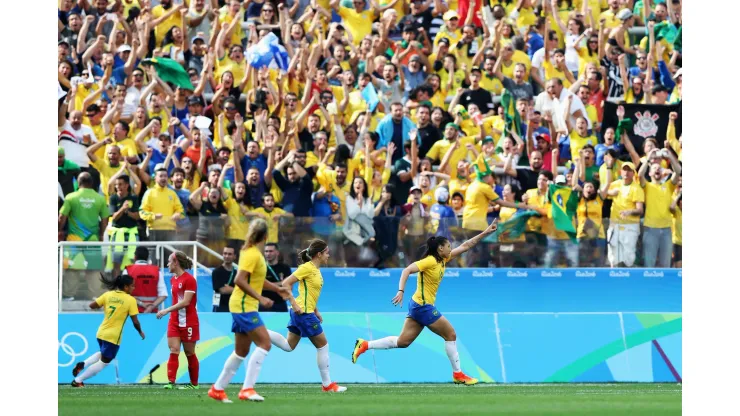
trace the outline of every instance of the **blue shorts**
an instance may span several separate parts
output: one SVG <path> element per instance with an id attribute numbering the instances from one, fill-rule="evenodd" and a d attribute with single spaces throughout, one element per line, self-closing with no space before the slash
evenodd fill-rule
<path id="1" fill-rule="evenodd" d="M 261 326 L 265 326 L 258 313 L 259 312 L 248 312 L 246 313 L 232 313 L 232 332 L 237 333 L 241 333 L 245 334 L 250 332 L 256 329 Z"/>
<path id="2" fill-rule="evenodd" d="M 304 337 L 313 337 L 323 333 L 323 329 L 320 322 L 315 313 L 311 313 L 295 314 L 292 308 L 289 312 L 290 314 L 290 320 L 287 328 L 292 333 Z"/>
<path id="3" fill-rule="evenodd" d="M 107 358 L 111 360 L 115 358 L 119 350 L 120 346 L 107 341 L 102 340 L 98 338 L 97 340 L 100 348 L 101 356 Z"/>
<path id="4" fill-rule="evenodd" d="M 408 317 L 414 320 L 423 326 L 428 326 L 432 324 L 442 317 L 442 314 L 438 311 L 434 305 L 426 304 L 428 305 L 420 305 L 410 298 L 408 306 Z"/>

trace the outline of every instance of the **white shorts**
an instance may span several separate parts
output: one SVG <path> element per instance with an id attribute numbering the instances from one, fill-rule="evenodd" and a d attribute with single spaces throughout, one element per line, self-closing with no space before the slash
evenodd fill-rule
<path id="1" fill-rule="evenodd" d="M 616 267 L 619 263 L 623 263 L 628 267 L 632 267 L 636 259 L 636 247 L 640 232 L 640 224 L 610 224 L 607 233 L 608 249 L 608 253 L 607 257 L 611 267 Z"/>

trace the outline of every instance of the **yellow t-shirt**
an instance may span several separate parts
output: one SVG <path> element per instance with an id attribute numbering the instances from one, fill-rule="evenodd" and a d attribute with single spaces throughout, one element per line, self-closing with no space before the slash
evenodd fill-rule
<path id="1" fill-rule="evenodd" d="M 652 182 L 647 182 L 644 188 L 645 198 L 645 207 L 644 226 L 654 228 L 668 228 L 672 226 L 673 216 L 669 209 L 671 204 L 675 186 L 670 179 L 660 185 Z"/>
<path id="2" fill-rule="evenodd" d="M 540 208 L 546 208 L 547 204 L 547 193 L 540 195 L 537 188 L 533 188 L 535 189 L 530 189 L 525 192 L 529 197 L 527 204 L 533 207 Z M 527 225 L 526 231 L 530 232 L 543 233 L 543 235 L 547 231 L 543 225 L 543 219 L 540 217 L 534 216 L 529 218 Z"/>
<path id="3" fill-rule="evenodd" d="M 577 236 L 579 239 L 588 237 L 585 231 L 585 225 L 587 219 L 593 222 L 593 225 L 599 228 L 598 238 L 605 239 L 605 233 L 604 231 L 602 213 L 603 201 L 600 196 L 597 195 L 595 199 L 591 201 L 586 201 L 585 197 L 580 199 L 577 209 L 577 219 L 578 223 L 577 232 Z"/>
<path id="4" fill-rule="evenodd" d="M 624 220 L 620 219 L 620 212 L 626 210 L 632 210 L 636 208 L 637 202 L 645 202 L 645 194 L 643 190 L 635 180 L 629 185 L 624 184 L 623 180 L 613 181 L 608 190 L 619 190 L 619 195 L 612 197 L 613 201 L 610 218 L 612 223 L 623 224 L 638 224 L 640 220 L 640 215 L 633 215 Z"/>
<path id="5" fill-rule="evenodd" d="M 674 244 L 678 245 L 682 245 L 682 209 L 677 206 L 676 211 L 673 215 L 672 222 L 672 240 Z"/>
<path id="6" fill-rule="evenodd" d="M 499 198 L 490 185 L 476 179 L 472 184 L 469 185 L 465 194 L 465 205 L 463 215 L 462 227 L 467 230 L 483 231 L 488 227 L 487 216 L 489 203 Z"/>
<path id="7" fill-rule="evenodd" d="M 245 241 L 250 219 L 241 212 L 240 205 L 233 197 L 230 196 L 223 202 L 230 220 L 227 229 L 227 239 L 244 240 Z M 244 208 L 248 211 L 252 211 L 245 205 Z"/>
<path id="8" fill-rule="evenodd" d="M 526 68 L 525 77 L 526 79 L 531 69 L 531 61 L 529 57 L 525 52 L 518 50 L 514 50 L 511 58 L 514 63 L 520 63 L 525 65 Z M 514 65 L 511 65 L 511 74 L 510 78 L 514 79 L 513 73 Z"/>
<path id="9" fill-rule="evenodd" d="M 231 45 L 237 44 L 241 44 L 241 41 L 244 36 L 244 32 L 241 25 L 241 21 L 243 19 L 243 9 L 240 10 L 234 18 L 228 13 L 228 9 L 224 7 L 221 12 L 218 18 L 223 30 L 235 19 L 241 20 L 237 25 L 232 33 L 231 40 Z"/>
<path id="10" fill-rule="evenodd" d="M 109 197 L 108 188 L 108 183 L 111 177 L 115 175 L 121 168 L 121 165 L 114 167 L 110 166 L 110 164 L 102 159 L 98 158 L 96 161 L 91 163 L 91 166 L 95 168 L 100 174 L 100 181 L 102 190 L 107 202 Z"/>
<path id="11" fill-rule="evenodd" d="M 439 42 L 442 38 L 447 38 L 451 45 L 455 45 L 462 37 L 462 32 L 459 28 L 454 32 L 449 32 L 445 26 L 443 25 L 437 33 L 434 40 L 433 45 L 436 48 L 438 46 Z M 456 10 L 451 8 L 448 10 Z M 454 53 L 452 50 L 449 51 Z"/>
<path id="12" fill-rule="evenodd" d="M 179 26 L 181 22 L 181 16 L 179 12 L 176 12 L 156 26 L 154 30 L 155 32 L 155 41 L 157 46 L 161 45 L 164 38 L 170 29 L 175 26 Z M 156 19 L 162 16 L 171 10 L 174 5 L 167 10 L 164 9 L 162 5 L 156 5 L 151 11 L 153 19 Z"/>
<path id="13" fill-rule="evenodd" d="M 121 152 L 121 156 L 126 157 L 135 156 L 139 154 L 139 150 L 137 145 L 134 140 L 129 138 L 124 139 L 113 143 L 104 147 L 104 158 L 107 163 L 109 160 L 107 155 L 109 147 L 114 145 L 118 146 Z"/>
<path id="14" fill-rule="evenodd" d="M 523 8 L 519 10 L 519 15 L 516 21 L 516 27 L 519 29 L 535 25 L 537 21 L 537 16 L 534 12 L 533 8 L 529 7 L 527 8 Z"/>
<path id="15" fill-rule="evenodd" d="M 239 258 L 238 271 L 248 271 L 247 284 L 253 288 L 257 294 L 261 294 L 267 270 L 266 263 L 262 253 L 256 246 L 251 246 L 245 250 L 241 250 Z M 258 311 L 259 303 L 257 299 L 253 298 L 237 286 L 235 286 L 229 302 L 229 309 L 231 313 L 241 313 L 254 312 Z"/>
<path id="16" fill-rule="evenodd" d="M 467 158 L 468 153 L 467 144 L 474 144 L 479 152 L 480 150 L 480 145 L 475 143 L 475 139 L 471 137 L 465 137 L 456 139 L 461 142 L 457 149 L 452 154 L 448 161 L 448 165 L 450 168 L 450 177 L 457 177 L 457 165 L 459 161 Z M 449 140 L 443 139 L 434 143 L 426 155 L 433 160 L 442 160 L 452 144 Z"/>
<path id="17" fill-rule="evenodd" d="M 574 160 L 579 157 L 579 153 L 585 145 L 589 144 L 593 146 L 597 146 L 598 142 L 597 138 L 593 135 L 585 137 L 581 137 L 578 132 L 574 130 L 569 134 L 570 142 L 570 147 L 571 159 Z"/>
<path id="18" fill-rule="evenodd" d="M 229 58 L 228 54 L 223 57 L 225 58 L 216 61 L 216 73 L 215 75 L 217 80 L 220 81 L 221 77 L 224 72 L 229 71 L 232 73 L 234 79 L 233 84 L 234 86 L 238 86 L 243 79 L 247 70 L 246 60 L 239 63 L 235 62 Z"/>
<path id="19" fill-rule="evenodd" d="M 323 284 L 323 279 L 320 271 L 311 261 L 301 264 L 293 274 L 299 282 L 298 289 L 299 296 L 296 299 L 296 303 L 302 308 L 304 313 L 311 313 L 315 311 Z"/>
<path id="20" fill-rule="evenodd" d="M 595 20 L 596 23 L 598 23 L 602 17 L 605 21 L 603 28 L 611 28 L 609 29 L 615 28 L 621 25 L 621 21 L 616 18 L 616 14 L 610 10 L 606 10 L 600 14 L 599 19 Z"/>
<path id="21" fill-rule="evenodd" d="M 571 86 L 571 82 L 566 78 L 565 72 L 560 69 L 555 67 L 550 61 L 547 59 L 543 61 L 543 66 L 545 73 L 545 79 L 548 80 L 556 78 L 560 78 L 565 88 L 569 88 Z"/>
<path id="22" fill-rule="evenodd" d="M 336 171 L 326 169 L 325 166 L 320 164 L 316 176 L 317 182 L 324 187 L 327 192 L 332 192 L 342 203 L 340 204 L 342 217 L 341 221 L 337 222 L 338 225 L 343 225 L 346 218 L 346 203 L 345 205 L 346 198 L 350 191 L 352 184 L 352 180 L 348 177 L 342 186 L 338 186 L 336 179 Z"/>
<path id="23" fill-rule="evenodd" d="M 480 82 L 481 87 L 489 92 L 494 95 L 501 95 L 504 88 L 500 80 L 495 76 L 490 76 L 484 73 Z"/>
<path id="24" fill-rule="evenodd" d="M 499 218 L 502 223 L 507 221 L 517 212 L 517 208 L 501 207 L 499 214 Z M 525 242 L 525 235 L 521 234 L 518 238 L 510 239 L 505 236 L 509 233 L 505 233 L 500 236 L 499 241 L 501 243 L 508 243 Z"/>
<path id="25" fill-rule="evenodd" d="M 432 256 L 428 256 L 423 259 L 415 262 L 420 271 L 417 274 L 417 287 L 416 291 L 412 297 L 413 301 L 420 305 L 434 305 L 439 286 L 444 275 L 447 258 L 439 262 Z"/>
<path id="26" fill-rule="evenodd" d="M 275 217 L 282 215 L 286 213 L 283 209 L 276 207 L 272 209 L 274 210 L 268 212 L 265 208 L 261 207 L 254 210 L 256 211 L 254 212 L 262 214 L 266 216 L 266 221 L 268 225 L 268 236 L 267 243 L 278 243 L 278 219 Z"/>
<path id="27" fill-rule="evenodd" d="M 454 193 L 459 192 L 464 196 L 468 188 L 471 183 L 466 180 L 461 180 L 458 178 L 454 178 L 449 181 L 449 194 L 451 197 Z"/>
<path id="28" fill-rule="evenodd" d="M 351 33 L 354 45 L 359 45 L 364 37 L 371 34 L 372 30 L 372 23 L 374 19 L 374 12 L 370 10 L 364 10 L 359 13 L 354 9 L 340 6 L 338 13 L 343 20 L 344 24 L 343 26 Z"/>
<path id="29" fill-rule="evenodd" d="M 134 316 L 138 315 L 138 308 L 135 298 L 123 291 L 117 290 L 106 292 L 96 299 L 96 303 L 102 307 L 105 317 L 97 332 L 96 337 L 101 340 L 120 345 L 124 325 L 128 316 Z"/>

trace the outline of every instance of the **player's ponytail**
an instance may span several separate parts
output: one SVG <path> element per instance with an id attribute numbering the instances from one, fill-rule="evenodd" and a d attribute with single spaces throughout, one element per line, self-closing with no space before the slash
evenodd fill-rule
<path id="1" fill-rule="evenodd" d="M 191 259 L 184 253 L 180 251 L 176 251 L 174 254 L 180 267 L 184 270 L 187 270 L 192 268 L 193 267 L 193 263 Z"/>
<path id="2" fill-rule="evenodd" d="M 298 254 L 301 263 L 306 263 L 310 261 L 319 254 L 328 248 L 328 244 L 322 240 L 318 239 L 309 241 L 308 248 L 301 250 Z"/>
<path id="3" fill-rule="evenodd" d="M 264 219 L 258 218 L 251 221 L 247 232 L 245 244 L 243 245 L 243 249 L 246 249 L 252 246 L 254 246 L 266 240 L 268 235 L 268 228 L 267 223 Z"/>
<path id="4" fill-rule="evenodd" d="M 434 257 L 437 261 L 437 262 L 441 262 L 443 260 L 441 256 L 438 251 L 438 248 L 448 242 L 447 238 L 440 236 L 432 236 L 427 240 L 426 247 L 425 251 L 422 257 L 423 258 L 430 256 Z"/>
<path id="5" fill-rule="evenodd" d="M 110 290 L 123 290 L 125 287 L 134 283 L 133 277 L 127 274 L 120 275 L 116 278 L 112 279 L 106 278 L 105 274 L 101 272 L 100 275 L 100 280 L 103 285 Z"/>

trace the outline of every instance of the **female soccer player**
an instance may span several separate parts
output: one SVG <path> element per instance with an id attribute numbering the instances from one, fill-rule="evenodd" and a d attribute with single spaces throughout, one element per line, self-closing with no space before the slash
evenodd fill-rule
<path id="1" fill-rule="evenodd" d="M 71 372 L 75 378 L 71 383 L 72 387 L 84 387 L 83 381 L 96 375 L 108 365 L 116 356 L 119 349 L 123 329 L 126 319 L 130 316 L 133 324 L 143 340 L 145 335 L 141 328 L 137 315 L 138 311 L 136 301 L 130 294 L 134 288 L 134 278 L 127 275 L 122 275 L 111 281 L 101 278 L 102 281 L 110 290 L 99 297 L 88 306 L 92 309 L 98 309 L 103 308 L 105 316 L 99 328 L 96 336 L 100 350 L 82 362 L 78 362 Z M 84 368 L 85 370 L 82 374 L 77 376 Z"/>
<path id="2" fill-rule="evenodd" d="M 259 303 L 268 308 L 272 306 L 273 301 L 261 295 L 263 288 L 280 293 L 280 287 L 266 280 L 267 265 L 262 253 L 268 234 L 268 226 L 264 219 L 255 219 L 250 223 L 246 237 L 246 241 L 240 253 L 238 271 L 234 282 L 235 286 L 230 299 L 229 308 L 232 315 L 232 331 L 235 335 L 235 350 L 227 360 L 219 377 L 208 393 L 209 397 L 224 403 L 231 403 L 224 390 L 249 352 L 250 344 L 254 343 L 256 347 L 248 363 L 244 384 L 238 396 L 240 400 L 263 401 L 263 397 L 256 393 L 254 386 L 262 365 L 270 349 L 270 337 L 258 313 Z"/>
<path id="3" fill-rule="evenodd" d="M 458 352 L 456 346 L 456 333 L 449 321 L 434 307 L 437 292 L 445 271 L 445 264 L 474 247 L 483 238 L 497 230 L 497 220 L 494 220 L 484 231 L 453 250 L 445 237 L 430 237 L 427 241 L 426 251 L 422 259 L 406 267 L 402 272 L 398 291 L 392 300 L 393 305 L 400 305 L 403 299 L 405 285 L 410 274 L 417 273 L 417 289 L 409 302 L 407 319 L 399 336 L 391 336 L 369 342 L 361 338 L 357 339 L 352 356 L 352 362 L 356 363 L 358 357 L 369 349 L 381 349 L 406 348 L 414 341 L 425 327 L 445 339 L 445 349 L 453 369 L 453 383 L 471 385 L 478 383 L 477 379 L 469 377 L 461 371 Z"/>
<path id="4" fill-rule="evenodd" d="M 317 308 L 317 303 L 323 284 L 323 279 L 319 269 L 322 263 L 326 264 L 330 256 L 327 242 L 317 239 L 311 241 L 308 248 L 301 251 L 299 255 L 302 263 L 295 272 L 282 282 L 284 288 L 288 293 L 292 293 L 292 286 L 297 282 L 301 282 L 298 287 L 299 296 L 296 300 L 290 295 L 292 309 L 290 313 L 290 320 L 287 327 L 289 332 L 287 339 L 277 332 L 268 330 L 272 344 L 287 352 L 292 352 L 302 337 L 307 337 L 317 349 L 317 360 L 322 382 L 322 391 L 327 392 L 344 392 L 347 388 L 332 382 L 329 372 L 329 355 L 328 342 L 321 326 L 323 320 Z"/>
<path id="5" fill-rule="evenodd" d="M 199 389 L 198 380 L 199 362 L 195 353 L 195 346 L 199 338 L 199 321 L 196 307 L 197 301 L 197 283 L 195 278 L 185 270 L 193 267 L 192 261 L 182 252 L 176 251 L 168 258 L 168 269 L 172 273 L 171 284 L 173 305 L 158 312 L 156 319 L 160 319 L 166 315 L 170 314 L 167 332 L 167 337 L 170 354 L 167 366 L 168 383 L 163 388 L 172 389 L 176 381 L 181 344 L 188 361 L 188 369 L 190 377 L 190 383 L 179 389 Z"/>

